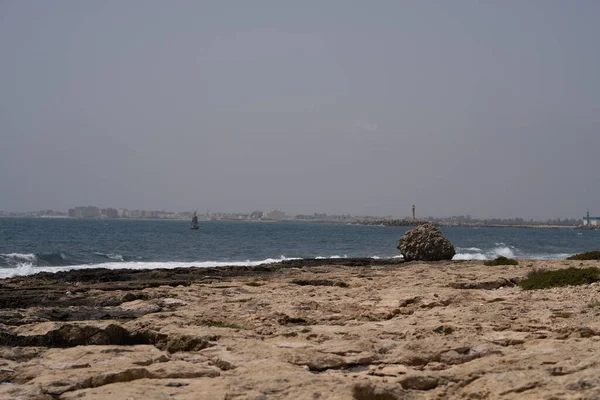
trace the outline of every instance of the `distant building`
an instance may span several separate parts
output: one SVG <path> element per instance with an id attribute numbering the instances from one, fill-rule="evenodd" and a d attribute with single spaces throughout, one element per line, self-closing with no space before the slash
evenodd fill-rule
<path id="1" fill-rule="evenodd" d="M 282 220 L 286 218 L 286 213 L 278 210 L 273 210 L 268 212 L 264 215 L 264 219 L 273 220 Z"/>
<path id="2" fill-rule="evenodd" d="M 117 218 L 119 217 L 119 213 L 117 209 L 111 208 L 106 208 L 101 210 L 101 215 L 107 217 L 105 218 L 110 218 L 112 219 Z"/>
<path id="3" fill-rule="evenodd" d="M 85 207 L 77 207 L 68 210 L 68 216 L 78 218 L 96 218 L 100 217 L 100 208 L 93 206 L 87 206 Z"/>
<path id="4" fill-rule="evenodd" d="M 585 226 L 589 225 L 590 226 L 600 226 L 600 217 L 591 217 L 587 216 L 583 218 L 583 225 Z"/>
<path id="5" fill-rule="evenodd" d="M 133 218 L 138 218 L 142 217 L 142 214 L 140 210 L 132 210 L 130 213 L 130 217 Z"/>

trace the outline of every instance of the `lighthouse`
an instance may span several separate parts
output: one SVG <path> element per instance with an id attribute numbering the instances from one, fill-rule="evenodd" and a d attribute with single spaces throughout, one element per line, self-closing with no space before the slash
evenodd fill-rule
<path id="1" fill-rule="evenodd" d="M 589 209 L 586 214 L 587 221 L 587 225 L 590 226 L 590 222 Z"/>

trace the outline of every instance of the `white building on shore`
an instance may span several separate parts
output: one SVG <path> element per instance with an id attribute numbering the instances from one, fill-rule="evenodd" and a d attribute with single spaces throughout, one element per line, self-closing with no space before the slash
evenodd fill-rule
<path id="1" fill-rule="evenodd" d="M 590 217 L 588 212 L 587 214 L 584 218 L 583 216 L 583 225 L 586 226 L 600 226 L 600 217 Z"/>

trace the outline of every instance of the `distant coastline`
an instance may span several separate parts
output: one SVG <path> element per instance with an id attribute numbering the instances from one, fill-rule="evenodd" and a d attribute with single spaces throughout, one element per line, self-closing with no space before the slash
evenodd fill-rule
<path id="1" fill-rule="evenodd" d="M 392 227 L 412 227 L 430 223 L 440 227 L 488 228 L 511 228 L 544 229 L 562 229 L 595 230 L 600 229 L 600 226 L 568 225 L 562 225 L 548 224 L 541 222 L 537 223 L 517 224 L 504 224 L 480 222 L 472 222 L 468 223 L 441 221 L 434 219 L 414 219 L 373 218 L 354 219 L 350 218 L 346 220 L 331 219 L 300 219 L 288 218 L 275 220 L 273 219 L 245 219 L 235 218 L 220 217 L 200 220 L 200 222 L 236 222 L 259 223 L 297 223 L 304 224 L 308 223 L 323 224 L 337 224 Z M 87 221 L 91 220 L 120 221 L 187 221 L 187 218 L 128 217 L 124 218 L 88 217 L 72 217 L 65 215 L 0 215 L 0 219 L 18 218 L 21 219 L 63 219 Z"/>
<path id="2" fill-rule="evenodd" d="M 560 225 L 540 223 L 514 224 L 503 224 L 479 222 L 462 223 L 460 222 L 450 222 L 422 219 L 417 219 L 413 220 L 409 219 L 368 219 L 355 222 L 359 225 L 380 226 L 404 226 L 409 227 L 422 225 L 426 223 L 430 223 L 442 227 L 456 227 L 479 228 L 483 227 L 506 228 L 522 228 L 545 229 L 575 229 L 590 230 L 599 229 L 600 227 L 593 226 L 573 225 Z"/>
<path id="3" fill-rule="evenodd" d="M 518 217 L 510 218 L 474 218 L 469 215 L 442 217 L 425 216 L 415 218 L 414 212 L 412 217 L 379 216 L 317 213 L 301 214 L 289 214 L 283 211 L 275 209 L 267 212 L 258 211 L 246 212 L 207 212 L 197 215 L 200 221 L 276 222 L 359 225 L 397 227 L 411 227 L 429 223 L 443 227 L 462 227 L 479 228 L 486 227 L 509 228 L 558 229 L 564 228 L 592 230 L 600 228 L 595 217 L 591 224 L 585 217 L 579 219 L 573 218 L 540 220 L 526 219 Z M 112 208 L 102 208 L 94 206 L 78 206 L 65 212 L 48 209 L 44 210 L 25 212 L 14 212 L 0 211 L 0 218 L 33 218 L 56 219 L 104 220 L 153 220 L 190 221 L 194 213 L 187 211 L 156 211 L 140 209 Z"/>

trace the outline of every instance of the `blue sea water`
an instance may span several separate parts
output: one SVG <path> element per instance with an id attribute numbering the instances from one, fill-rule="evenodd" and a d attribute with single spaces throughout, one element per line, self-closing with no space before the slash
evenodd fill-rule
<path id="1" fill-rule="evenodd" d="M 168 268 L 193 266 L 252 265 L 294 258 L 371 257 L 387 258 L 401 256 L 396 247 L 399 237 L 409 228 L 334 224 L 238 222 L 209 221 L 201 223 L 199 231 L 190 231 L 188 221 L 144 220 L 15 219 L 0 217 L 0 278 L 46 271 L 93 267 L 116 268 Z M 441 228 L 447 238 L 455 245 L 457 252 L 455 259 L 490 259 L 500 255 L 521 258 L 561 259 L 576 253 L 599 249 L 600 231 L 585 231 L 568 229 L 486 228 Z"/>

